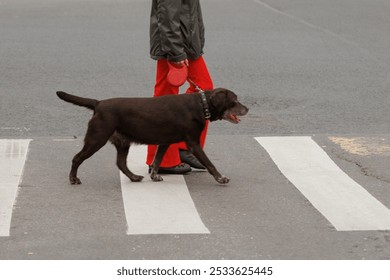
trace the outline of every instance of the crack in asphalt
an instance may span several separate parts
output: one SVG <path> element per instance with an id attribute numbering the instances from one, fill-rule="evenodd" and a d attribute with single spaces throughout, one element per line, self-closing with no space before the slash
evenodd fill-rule
<path id="1" fill-rule="evenodd" d="M 372 178 L 380 181 L 386 183 L 390 184 L 390 178 L 388 179 L 378 175 L 376 175 L 372 172 L 371 172 L 369 168 L 364 166 L 360 163 L 351 159 L 349 159 L 346 157 L 345 157 L 338 153 L 335 153 L 335 154 L 339 159 L 347 162 L 353 164 L 359 168 L 361 172 L 364 176 Z"/>

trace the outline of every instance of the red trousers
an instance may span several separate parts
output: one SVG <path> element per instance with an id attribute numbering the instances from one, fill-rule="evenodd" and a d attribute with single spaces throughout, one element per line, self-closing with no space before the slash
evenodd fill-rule
<path id="1" fill-rule="evenodd" d="M 195 60 L 189 60 L 188 77 L 198 86 L 203 90 L 213 90 L 213 83 L 204 60 L 202 56 Z M 154 90 L 154 96 L 159 96 L 171 94 L 179 94 L 179 87 L 171 86 L 167 80 L 167 76 L 169 69 L 167 60 L 163 59 L 157 61 L 157 67 L 156 82 Z M 163 167 L 171 167 L 179 165 L 181 162 L 179 154 L 179 149 L 187 149 L 185 143 L 178 143 L 174 144 L 171 144 L 164 157 L 160 166 Z M 157 145 L 149 145 L 146 163 L 151 166 L 157 149 Z M 202 147 L 204 146 L 208 124 L 207 120 L 205 128 L 201 135 L 200 143 Z M 191 83 L 188 89 L 187 88 L 186 94 L 197 92 L 194 86 Z"/>

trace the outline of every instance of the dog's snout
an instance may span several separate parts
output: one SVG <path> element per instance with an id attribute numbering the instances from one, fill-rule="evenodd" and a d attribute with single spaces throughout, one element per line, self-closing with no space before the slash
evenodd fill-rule
<path id="1" fill-rule="evenodd" d="M 248 113 L 249 109 L 249 108 L 244 105 L 240 103 L 239 102 L 240 108 L 241 106 L 240 111 L 241 115 L 246 115 Z"/>

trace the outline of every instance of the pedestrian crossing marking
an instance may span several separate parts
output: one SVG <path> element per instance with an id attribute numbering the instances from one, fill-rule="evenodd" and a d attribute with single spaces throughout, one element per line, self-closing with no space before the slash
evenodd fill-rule
<path id="1" fill-rule="evenodd" d="M 13 207 L 17 198 L 18 187 L 22 177 L 23 170 L 27 155 L 30 139 L 20 139 L 16 140 L 12 139 L 0 139 L 0 236 L 10 236 L 10 229 Z"/>
<path id="2" fill-rule="evenodd" d="M 128 228 L 127 235 L 146 234 L 206 234 L 210 233 L 201 220 L 189 192 L 185 181 L 183 175 L 170 175 L 163 176 L 164 181 L 160 182 L 155 182 L 151 181 L 150 176 L 147 172 L 147 166 L 145 165 L 146 153 L 146 146 L 131 146 L 128 161 L 129 169 L 137 175 L 141 175 L 145 177 L 142 182 L 132 182 L 120 171 L 121 183 L 124 206 Z"/>
<path id="3" fill-rule="evenodd" d="M 390 230 L 390 210 L 381 203 L 361 186 L 346 175 L 310 137 L 302 137 L 259 137 L 255 138 L 265 149 L 280 170 L 330 223 L 339 231 L 370 230 Z M 184 234 L 188 233 L 203 234 L 210 232 L 203 223 L 189 193 L 184 177 L 179 175 L 164 176 L 164 182 L 152 182 L 149 175 L 145 164 L 146 146 L 135 146 L 130 149 L 129 164 L 130 169 L 136 173 L 145 176 L 144 182 L 138 183 L 131 182 L 121 173 L 120 178 L 123 202 L 128 229 L 126 234 Z M 0 236 L 9 236 L 13 208 L 15 204 L 22 175 L 30 144 L 31 139 L 0 139 Z"/>
<path id="4" fill-rule="evenodd" d="M 390 210 L 381 203 L 362 187 L 341 170 L 319 146 L 309 136 L 303 136 L 299 137 L 256 137 L 255 139 L 263 146 L 284 176 L 302 193 L 323 216 L 339 231 L 376 230 L 390 230 Z"/>

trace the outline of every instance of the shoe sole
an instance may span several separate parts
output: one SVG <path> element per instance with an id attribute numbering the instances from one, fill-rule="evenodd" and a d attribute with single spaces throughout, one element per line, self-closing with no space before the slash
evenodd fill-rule
<path id="1" fill-rule="evenodd" d="M 179 175 L 183 175 L 188 173 L 192 171 L 192 169 L 191 168 L 184 170 L 186 171 L 182 171 L 178 170 L 178 171 L 173 170 L 169 170 L 162 168 L 160 168 L 157 173 L 158 174 L 162 174 Z M 151 172 L 151 168 L 149 167 L 148 173 L 150 174 Z"/>

